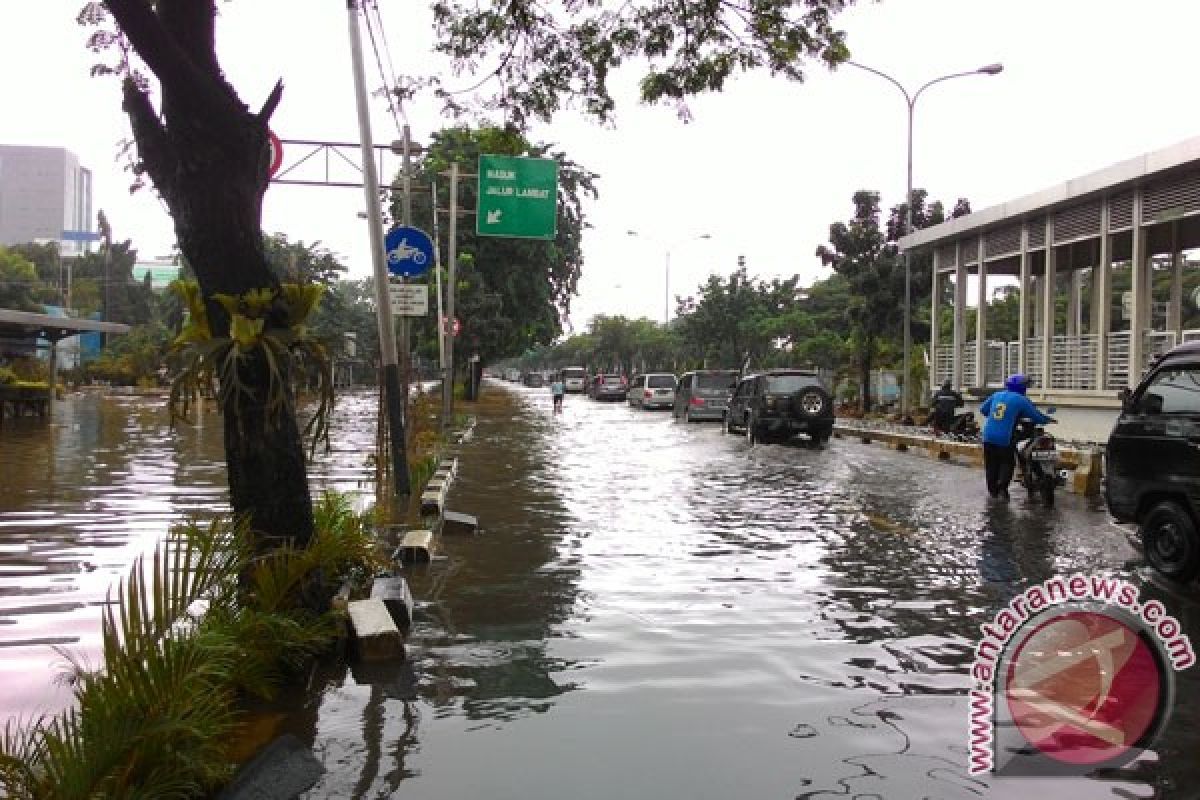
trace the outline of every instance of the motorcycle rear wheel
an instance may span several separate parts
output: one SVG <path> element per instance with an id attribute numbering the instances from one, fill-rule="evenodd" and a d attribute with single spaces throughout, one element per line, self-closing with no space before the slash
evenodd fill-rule
<path id="1" fill-rule="evenodd" d="M 1055 499 L 1055 488 L 1053 476 L 1047 476 L 1043 475 L 1041 479 L 1040 493 L 1044 504 L 1048 507 L 1053 507 Z"/>

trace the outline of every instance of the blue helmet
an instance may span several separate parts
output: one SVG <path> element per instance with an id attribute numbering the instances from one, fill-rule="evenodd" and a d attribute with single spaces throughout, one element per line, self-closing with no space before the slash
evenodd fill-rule
<path id="1" fill-rule="evenodd" d="M 1028 386 L 1028 380 L 1025 375 L 1018 373 L 1009 376 L 1005 381 L 1005 388 L 1010 391 L 1016 392 L 1021 394 L 1025 394 Z"/>

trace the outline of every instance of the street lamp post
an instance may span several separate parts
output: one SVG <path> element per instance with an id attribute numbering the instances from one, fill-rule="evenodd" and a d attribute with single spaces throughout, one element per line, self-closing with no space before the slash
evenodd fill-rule
<path id="1" fill-rule="evenodd" d="M 665 249 L 664 282 L 664 328 L 669 322 L 669 309 L 670 259 L 671 249 L 689 241 L 704 239 L 711 239 L 712 235 L 708 233 L 702 233 L 687 237 L 672 244 Z M 641 238 L 642 234 L 635 230 L 627 230 L 627 235 Z"/>
<path id="2" fill-rule="evenodd" d="M 945 75 L 926 82 L 911 94 L 901 83 L 891 76 L 877 69 L 852 61 L 845 61 L 850 65 L 882 77 L 900 90 L 905 99 L 908 111 L 907 128 L 907 174 L 905 200 L 906 209 L 904 235 L 912 233 L 913 149 L 913 122 L 915 105 L 922 92 L 935 84 L 956 78 L 977 75 L 996 75 L 1004 69 L 1002 64 L 994 63 L 972 70 Z M 909 411 L 909 381 L 911 350 L 910 309 L 911 283 L 910 257 L 906 250 L 904 254 L 903 352 L 903 370 L 901 378 L 901 414 Z"/>

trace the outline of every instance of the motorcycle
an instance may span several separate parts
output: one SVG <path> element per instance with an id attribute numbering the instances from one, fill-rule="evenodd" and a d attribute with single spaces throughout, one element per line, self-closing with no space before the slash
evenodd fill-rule
<path id="1" fill-rule="evenodd" d="M 1018 423 L 1015 437 L 1017 458 L 1021 484 L 1025 487 L 1030 497 L 1040 496 L 1043 502 L 1048 506 L 1053 506 L 1055 489 L 1065 482 L 1060 475 L 1056 439 L 1042 427 L 1025 418 Z M 1047 409 L 1047 413 L 1053 413 L 1056 409 L 1052 407 Z"/>
<path id="2" fill-rule="evenodd" d="M 954 415 L 942 424 L 936 419 L 936 414 L 931 414 L 925 425 L 932 429 L 935 436 L 944 436 L 956 441 L 973 441 L 979 437 L 980 427 L 976 419 L 975 413 L 971 411 L 965 411 Z"/>

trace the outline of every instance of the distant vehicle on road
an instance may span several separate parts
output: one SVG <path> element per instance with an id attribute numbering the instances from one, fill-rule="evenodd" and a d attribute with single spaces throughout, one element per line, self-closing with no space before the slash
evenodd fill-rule
<path id="1" fill-rule="evenodd" d="M 686 422 L 697 420 L 723 420 L 730 396 L 738 383 L 738 372 L 734 370 L 699 370 L 685 373 L 680 379 L 676 389 L 673 407 L 673 416 Z"/>
<path id="2" fill-rule="evenodd" d="M 1188 342 L 1169 351 L 1153 366 L 1134 391 L 1121 390 L 1122 409 L 1107 443 L 1104 492 L 1109 511 L 1118 523 L 1135 523 L 1147 563 L 1168 579 L 1185 584 L 1200 574 L 1200 537 L 1196 520 L 1200 519 L 1200 400 L 1200 342 Z"/>
<path id="3" fill-rule="evenodd" d="M 674 403 L 676 380 L 675 375 L 668 373 L 651 373 L 637 376 L 631 381 L 627 396 L 627 400 L 631 406 L 644 409 L 659 408 L 671 408 Z"/>
<path id="4" fill-rule="evenodd" d="M 521 379 L 521 374 L 519 370 L 514 368 L 511 368 L 505 371 L 505 379 L 511 382 L 519 382 Z"/>
<path id="5" fill-rule="evenodd" d="M 600 374 L 593 377 L 589 386 L 589 396 L 595 400 L 601 400 L 618 401 L 626 398 L 627 384 L 624 376 L 613 374 Z"/>
<path id="6" fill-rule="evenodd" d="M 774 369 L 742 378 L 730 399 L 722 429 L 728 434 L 737 430 L 745 433 L 751 444 L 758 442 L 783 442 L 800 433 L 806 433 L 814 444 L 822 444 L 831 437 L 834 423 L 833 402 L 817 371 L 798 369 Z"/>
<path id="7" fill-rule="evenodd" d="M 545 385 L 544 375 L 540 372 L 529 372 L 524 375 L 523 384 L 527 387 L 537 388 Z"/>
<path id="8" fill-rule="evenodd" d="M 569 393 L 582 393 L 586 390 L 587 377 L 585 368 L 581 367 L 566 367 L 561 370 L 561 377 L 564 384 L 565 391 Z"/>

